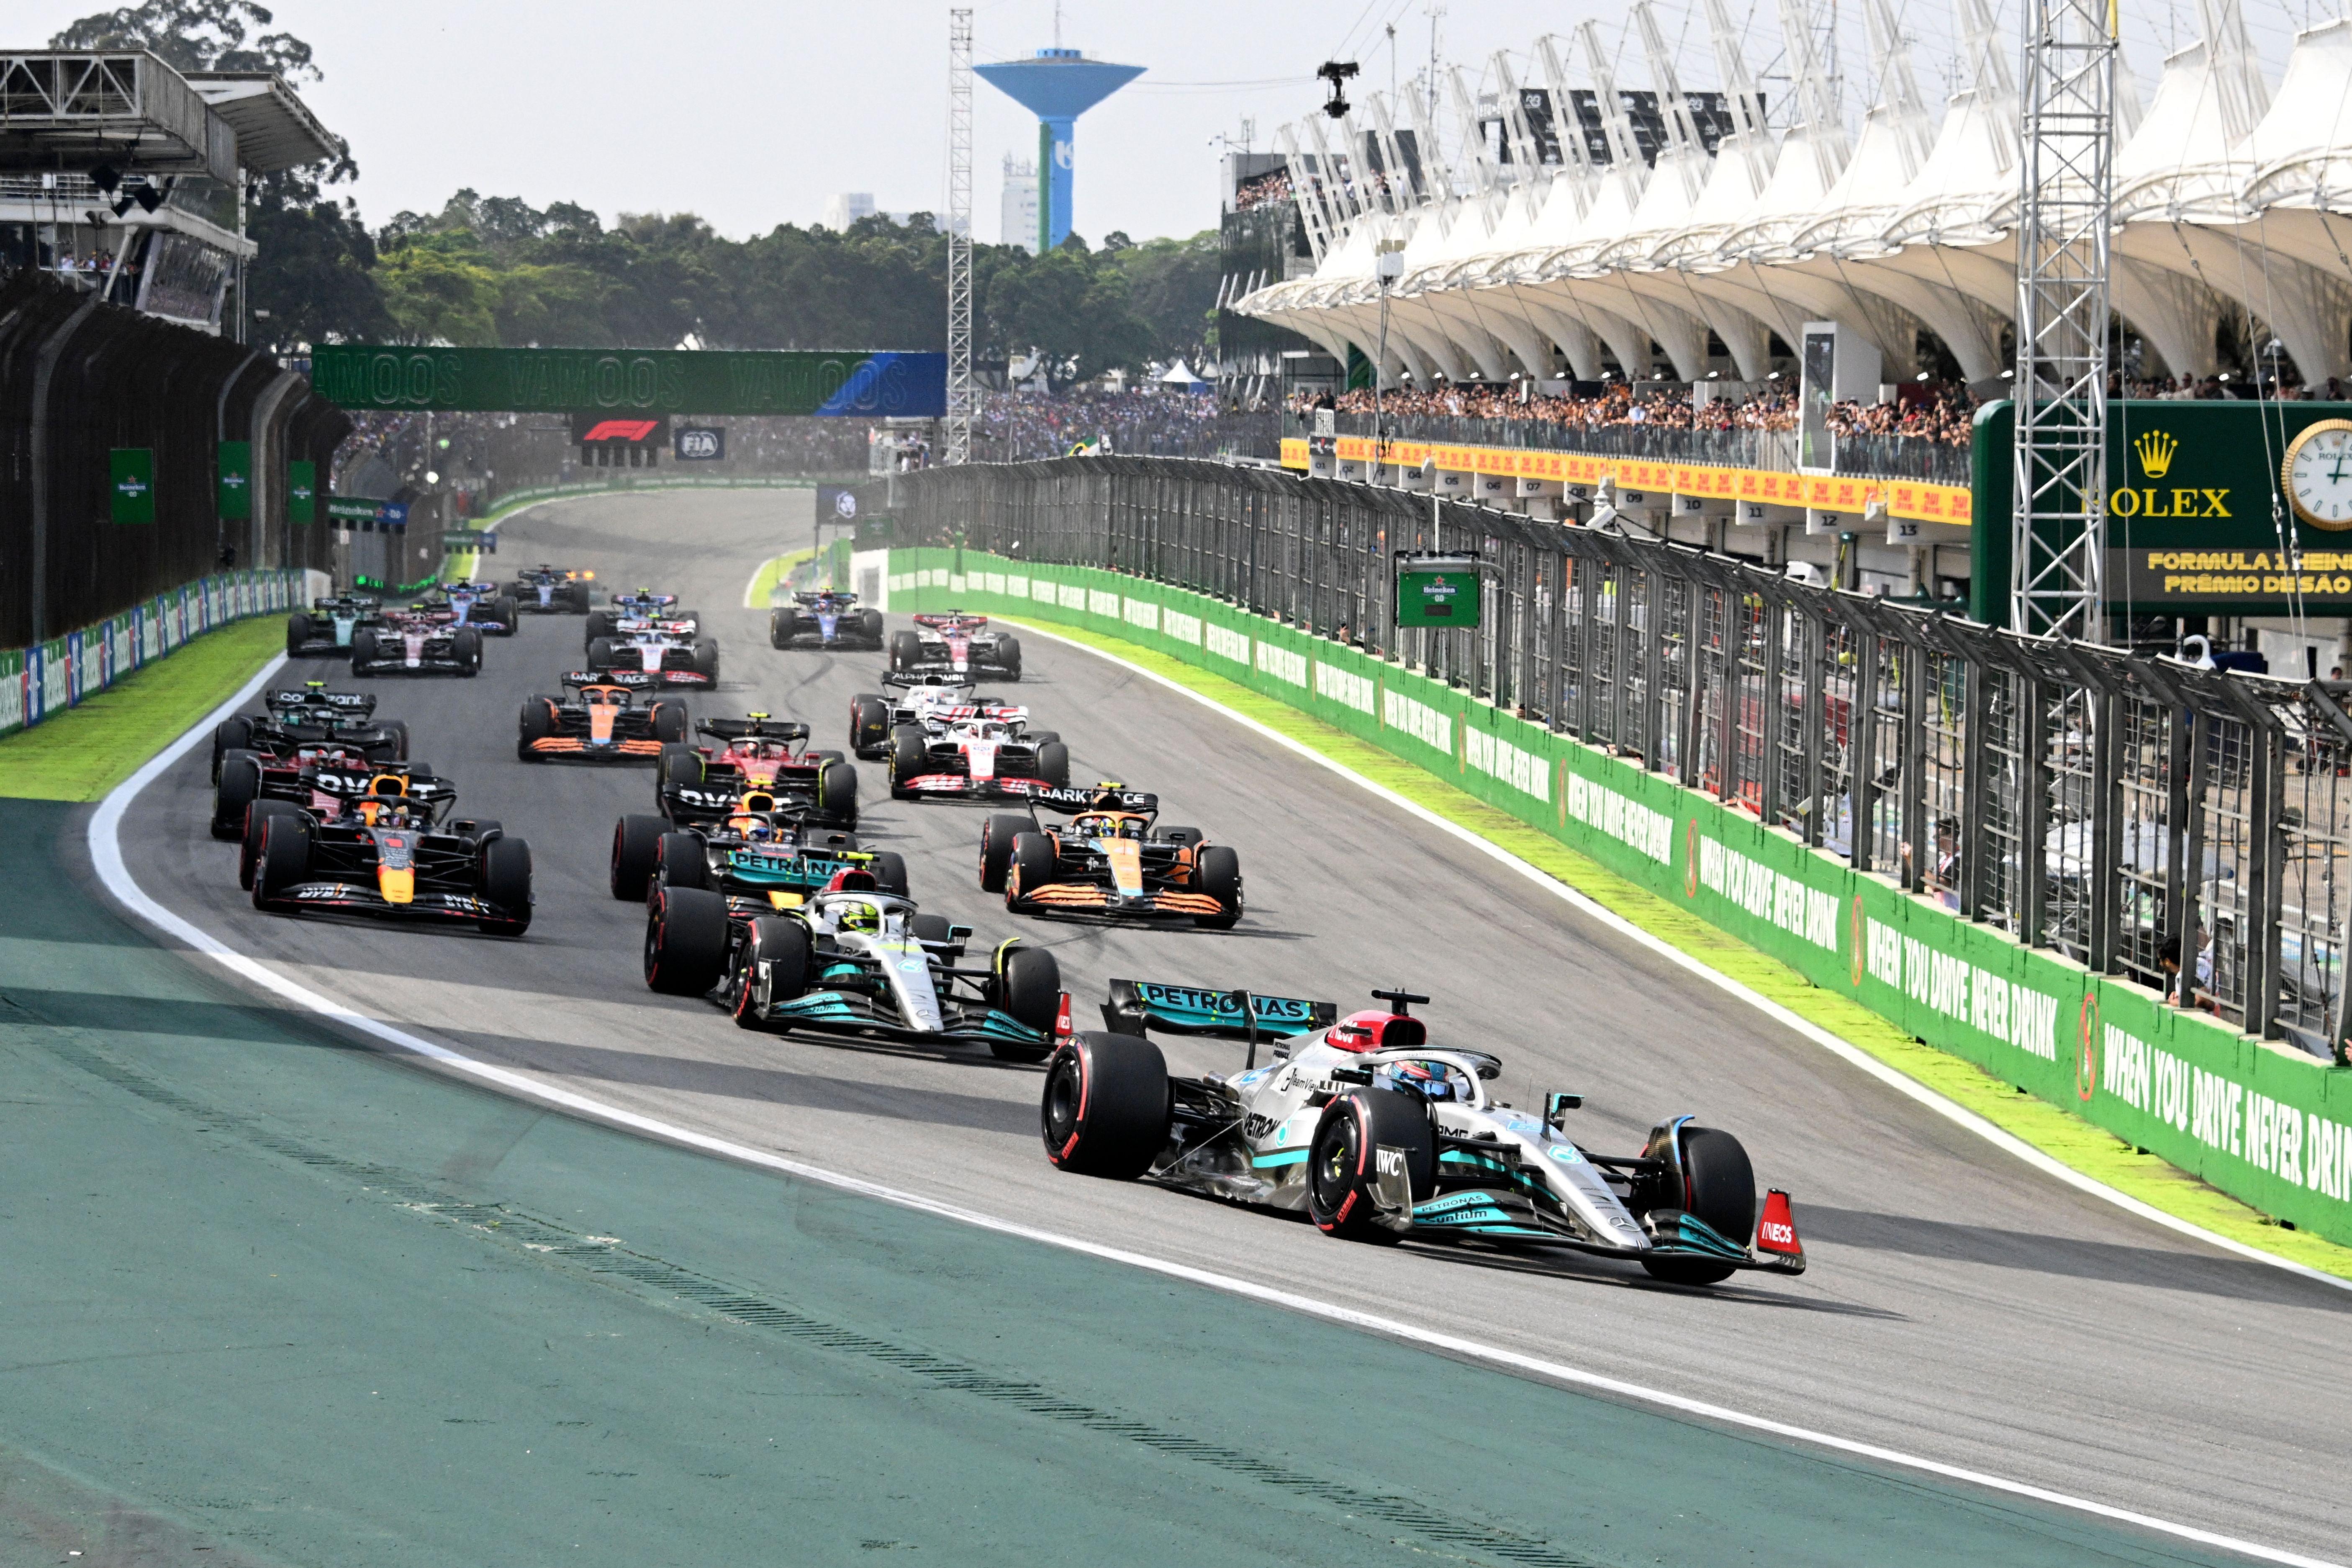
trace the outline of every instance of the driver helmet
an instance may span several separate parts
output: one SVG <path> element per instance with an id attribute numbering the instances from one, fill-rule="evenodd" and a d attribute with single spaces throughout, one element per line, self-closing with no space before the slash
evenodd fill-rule
<path id="1" fill-rule="evenodd" d="M 845 903 L 840 907 L 838 927 L 840 931 L 879 933 L 881 922 L 878 909 L 873 904 L 863 900 Z"/>
<path id="2" fill-rule="evenodd" d="M 778 837 L 778 832 L 774 826 L 764 819 L 757 817 L 743 818 L 744 824 L 740 831 L 747 842 L 761 843 L 773 842 Z"/>
<path id="3" fill-rule="evenodd" d="M 1391 1089 L 1417 1093 L 1430 1101 L 1450 1101 L 1463 1098 L 1457 1073 L 1444 1063 L 1413 1060 L 1385 1063 L 1380 1069 L 1381 1076 Z"/>

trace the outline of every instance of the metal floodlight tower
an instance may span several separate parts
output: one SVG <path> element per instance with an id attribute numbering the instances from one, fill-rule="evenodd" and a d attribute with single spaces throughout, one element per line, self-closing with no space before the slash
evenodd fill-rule
<path id="1" fill-rule="evenodd" d="M 1038 49 L 1033 58 L 978 66 L 976 73 L 1039 117 L 1039 254 L 1057 247 L 1071 232 L 1074 122 L 1078 116 L 1144 72 L 1145 68 L 1087 60 L 1079 50 L 1058 47 Z"/>
<path id="2" fill-rule="evenodd" d="M 976 421 L 978 395 L 972 374 L 971 184 L 972 177 L 972 10 L 967 6 L 950 10 L 950 47 L 948 220 L 948 382 L 941 458 L 946 465 L 962 465 L 970 460 L 972 426 Z"/>
<path id="3" fill-rule="evenodd" d="M 2026 0 L 2018 259 L 2017 356 L 2014 372 L 2015 436 L 2011 529 L 2011 629 L 2036 635 L 2061 633 L 2078 641 L 2105 642 L 2105 448 L 2116 26 L 2116 0 Z"/>

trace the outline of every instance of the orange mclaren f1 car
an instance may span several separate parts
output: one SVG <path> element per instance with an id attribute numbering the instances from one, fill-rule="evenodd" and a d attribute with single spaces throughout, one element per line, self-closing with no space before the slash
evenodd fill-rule
<path id="1" fill-rule="evenodd" d="M 1237 852 L 1229 847 L 1208 844 L 1197 827 L 1158 827 L 1156 796 L 1108 782 L 1091 787 L 1039 787 L 1026 795 L 1029 816 L 995 815 L 983 828 L 980 876 L 983 890 L 1003 892 L 1009 911 L 1034 913 L 1059 912 L 1118 917 L 1191 919 L 1204 928 L 1229 929 L 1244 911 L 1243 881 Z M 1041 810 L 1066 815 L 1068 822 L 1048 827 L 1038 819 Z"/>
<path id="2" fill-rule="evenodd" d="M 683 742 L 690 731 L 688 703 L 673 696 L 645 703 L 641 696 L 656 679 L 635 669 L 567 672 L 561 682 L 573 695 L 562 699 L 539 694 L 525 700 L 519 717 L 518 756 L 524 762 L 566 759 L 659 763 L 664 744 Z"/>

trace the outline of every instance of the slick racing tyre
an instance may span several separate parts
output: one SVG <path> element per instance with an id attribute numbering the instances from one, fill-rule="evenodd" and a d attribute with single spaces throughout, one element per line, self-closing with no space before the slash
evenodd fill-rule
<path id="1" fill-rule="evenodd" d="M 533 742 L 552 738 L 556 726 L 555 703 L 546 696 L 535 696 L 526 700 L 520 710 L 517 751 L 519 760 L 529 763 L 541 760 L 541 753 L 533 749 Z"/>
<path id="2" fill-rule="evenodd" d="M 704 637 L 696 639 L 691 646 L 692 669 L 716 682 L 719 668 L 719 647 L 715 638 Z"/>
<path id="3" fill-rule="evenodd" d="M 304 813 L 290 801 L 259 800 L 251 804 L 241 825 L 243 840 L 239 847 L 239 879 L 241 887 L 250 892 L 255 883 L 265 821 L 270 817 L 287 816 L 300 818 Z"/>
<path id="4" fill-rule="evenodd" d="M 997 657 L 1002 672 L 1002 679 L 1016 683 L 1022 679 L 1022 655 L 1018 639 L 1011 636 L 1000 636 L 997 639 Z"/>
<path id="5" fill-rule="evenodd" d="M 918 913 L 912 917 L 909 925 L 910 933 L 919 942 L 946 943 L 952 942 L 952 925 L 946 916 L 929 913 Z"/>
<path id="6" fill-rule="evenodd" d="M 1310 1147 L 1307 1175 L 1309 1214 L 1319 1229 L 1340 1238 L 1387 1244 L 1402 1239 L 1399 1232 L 1379 1223 L 1376 1190 L 1380 1150 L 1401 1151 L 1411 1198 L 1417 1203 L 1433 1192 L 1436 1156 L 1434 1134 L 1425 1101 L 1395 1090 L 1368 1088 L 1354 1090 L 1326 1106 Z"/>
<path id="7" fill-rule="evenodd" d="M 1158 1046 L 1142 1037 L 1097 1032 L 1078 1033 L 1056 1051 L 1047 1069 L 1041 1110 L 1041 1131 L 1049 1160 L 1065 1172 L 1131 1181 L 1146 1173 L 1167 1143 L 1171 1114 L 1169 1079 L 1163 1057 Z"/>
<path id="8" fill-rule="evenodd" d="M 1008 909 L 1018 908 L 1019 899 L 1055 880 L 1060 859 L 1053 839 L 1024 823 L 1011 847 L 1009 873 L 1002 882 Z"/>
<path id="9" fill-rule="evenodd" d="M 709 889 L 709 870 L 705 852 L 705 841 L 697 834 L 677 831 L 664 832 L 656 844 L 652 881 L 657 887 Z"/>
<path id="10" fill-rule="evenodd" d="M 216 727 L 214 734 L 211 764 L 211 778 L 215 784 L 219 783 L 224 758 L 229 751 L 251 749 L 252 719 L 243 716 L 236 716 L 224 721 Z"/>
<path id="11" fill-rule="evenodd" d="M 751 1030 L 770 1027 L 761 1016 L 768 1005 L 797 997 L 805 992 L 814 946 L 808 928 L 796 920 L 761 917 L 749 923 L 741 966 L 737 971 L 732 1010 L 737 1026 Z"/>
<path id="12" fill-rule="evenodd" d="M 705 889 L 656 886 L 649 903 L 643 966 L 648 987 L 658 994 L 701 995 L 719 983 L 725 970 L 728 946 L 728 905 L 724 895 Z"/>
<path id="13" fill-rule="evenodd" d="M 891 708 L 882 698 L 874 694 L 858 694 L 851 699 L 850 718 L 850 746 L 855 754 L 865 760 L 882 760 L 889 742 Z"/>
<path id="14" fill-rule="evenodd" d="M 480 630 L 470 626 L 459 626 L 452 636 L 451 646 L 452 656 L 460 667 L 460 673 L 468 678 L 478 675 L 482 663 L 483 638 Z"/>
<path id="15" fill-rule="evenodd" d="M 869 866 L 878 890 L 905 897 L 908 892 L 908 873 L 903 857 L 898 851 L 877 851 Z"/>
<path id="16" fill-rule="evenodd" d="M 899 725 L 891 735 L 890 774 L 893 799 L 915 799 L 918 793 L 907 787 L 907 782 L 922 775 L 929 764 L 929 750 L 920 728 L 913 725 Z"/>
<path id="17" fill-rule="evenodd" d="M 520 616 L 518 601 L 511 595 L 502 595 L 493 599 L 490 605 L 493 619 L 499 623 L 501 629 L 497 635 L 510 637 L 515 636 Z"/>
<path id="18" fill-rule="evenodd" d="M 1036 756 L 1037 774 L 1043 782 L 1054 787 L 1066 787 L 1068 782 L 1069 762 L 1066 747 L 1058 741 L 1052 741 L 1039 746 Z"/>
<path id="19" fill-rule="evenodd" d="M 844 760 L 822 763 L 819 773 L 816 797 L 818 814 L 845 826 L 855 827 L 858 816 L 857 793 L 858 781 L 856 767 Z"/>
<path id="20" fill-rule="evenodd" d="M 600 636 L 590 638 L 585 654 L 587 667 L 591 672 L 603 672 L 613 668 L 616 656 L 614 640 L 608 636 Z"/>
<path id="21" fill-rule="evenodd" d="M 1051 1035 L 1057 1020 L 1061 990 L 1057 961 L 1048 949 L 1016 945 L 1000 952 L 995 989 L 997 1005 L 1019 1023 Z M 1042 1061 L 1053 1049 L 1051 1044 L 1034 1047 L 992 1040 L 991 1050 L 999 1059 L 1024 1062 Z"/>
<path id="22" fill-rule="evenodd" d="M 884 621 L 881 612 L 868 609 L 857 612 L 857 636 L 859 640 L 878 649 L 882 647 L 884 638 Z"/>
<path id="23" fill-rule="evenodd" d="M 381 745 L 369 748 L 371 756 L 391 762 L 406 762 L 410 754 L 410 732 L 404 721 L 393 720 L 380 722 L 377 726 L 386 739 Z"/>
<path id="24" fill-rule="evenodd" d="M 1198 851 L 1196 872 L 1196 889 L 1218 900 L 1226 912 L 1196 917 L 1196 925 L 1210 929 L 1230 929 L 1236 924 L 1243 911 L 1242 878 L 1237 852 L 1229 846 L 1210 846 Z"/>
<path id="25" fill-rule="evenodd" d="M 286 892 L 307 879 L 310 843 L 308 820 L 297 816 L 270 816 L 257 821 L 260 835 L 251 887 L 254 908 L 268 910 L 278 908 Z"/>
<path id="26" fill-rule="evenodd" d="M 257 753 L 241 750 L 229 752 L 219 764 L 211 826 L 212 837 L 223 839 L 237 838 L 244 835 L 248 807 L 258 798 L 261 785 L 261 763 Z"/>
<path id="27" fill-rule="evenodd" d="M 304 647 L 314 635 L 312 619 L 308 614 L 297 613 L 289 616 L 287 625 L 286 649 L 289 658 L 304 657 Z"/>
<path id="28" fill-rule="evenodd" d="M 478 928 L 488 935 L 520 938 L 530 926 L 532 910 L 532 862 L 527 841 L 500 836 L 480 845 L 477 869 L 478 895 L 499 913 L 479 918 Z"/>
<path id="29" fill-rule="evenodd" d="M 350 655 L 354 674 L 362 673 L 380 658 L 377 635 L 373 628 L 361 627 L 352 633 L 350 647 Z"/>
<path id="30" fill-rule="evenodd" d="M 1743 1147 L 1728 1131 L 1687 1125 L 1682 1131 L 1683 1209 L 1736 1245 L 1746 1245 L 1755 1220 L 1755 1186 L 1751 1165 Z M 1736 1271 L 1730 1265 L 1690 1257 L 1643 1258 L 1643 1266 L 1653 1277 L 1667 1282 L 1693 1286 L 1717 1283 Z M 1664 1148 L 1654 1147 L 1648 1153 L 1664 1153 Z"/>
<path id="31" fill-rule="evenodd" d="M 771 612 L 771 647 L 780 649 L 787 648 L 794 637 L 799 635 L 798 612 L 795 608 L 785 607 Z"/>
<path id="32" fill-rule="evenodd" d="M 614 613 L 608 610 L 597 610 L 587 613 L 583 629 L 583 650 L 593 649 L 593 646 L 597 639 L 610 637 L 614 629 Z"/>
<path id="33" fill-rule="evenodd" d="M 670 829 L 666 818 L 646 815 L 624 815 L 616 822 L 611 856 L 610 889 L 614 900 L 643 902 L 646 898 L 654 872 L 658 841 Z"/>
<path id="34" fill-rule="evenodd" d="M 893 670 L 903 671 L 910 668 L 921 661 L 921 640 L 916 632 L 902 630 L 891 636 L 889 650 L 889 665 Z"/>
<path id="35" fill-rule="evenodd" d="M 688 743 L 665 743 L 658 758 L 656 778 L 657 794 L 663 788 L 674 784 L 698 788 L 705 780 L 705 759 L 699 751 Z"/>
<path id="36" fill-rule="evenodd" d="M 1003 891 L 1015 842 L 1020 836 L 1035 832 L 1031 817 L 1008 814 L 997 814 L 990 816 L 984 824 L 980 856 L 980 887 L 984 891 L 1000 894 Z"/>
<path id="37" fill-rule="evenodd" d="M 666 745 L 686 742 L 690 730 L 690 713 L 688 704 L 680 700 L 670 699 L 656 701 L 651 711 L 653 737 Z"/>

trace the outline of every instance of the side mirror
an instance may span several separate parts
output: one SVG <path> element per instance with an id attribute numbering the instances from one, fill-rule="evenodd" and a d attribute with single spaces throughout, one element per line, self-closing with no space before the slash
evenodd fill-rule
<path id="1" fill-rule="evenodd" d="M 968 926 L 950 924 L 950 939 L 953 942 L 961 943 L 974 935 L 975 928 Z"/>
<path id="2" fill-rule="evenodd" d="M 1565 1132 L 1564 1122 L 1566 1112 L 1580 1109 L 1583 1103 L 1583 1095 L 1576 1093 L 1553 1092 L 1546 1094 L 1544 1120 L 1547 1126 L 1555 1131 Z"/>

